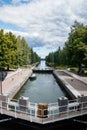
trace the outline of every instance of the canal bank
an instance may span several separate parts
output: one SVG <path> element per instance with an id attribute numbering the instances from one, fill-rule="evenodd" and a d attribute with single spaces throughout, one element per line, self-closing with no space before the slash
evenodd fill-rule
<path id="1" fill-rule="evenodd" d="M 78 111 L 78 106 L 76 107 L 77 106 L 72 106 L 72 104 L 69 104 L 69 109 L 66 109 L 69 111 L 65 112 L 66 110 L 64 109 L 65 116 L 63 118 L 63 115 L 59 114 L 62 112 L 58 113 L 60 112 L 55 113 L 57 114 L 56 116 L 54 112 L 56 111 L 54 110 L 60 110 L 58 107 L 58 102 L 56 106 L 55 105 L 51 107 L 51 105 L 48 110 L 49 110 L 49 114 L 47 118 L 47 115 L 46 118 L 40 118 L 36 115 L 38 114 L 35 114 L 35 118 L 37 120 L 33 120 L 34 118 L 32 115 L 31 116 L 29 115 L 32 114 L 34 113 L 31 113 L 33 109 L 34 107 L 30 106 L 30 102 L 29 105 L 30 114 L 27 112 L 25 116 L 24 114 L 19 112 L 20 111 L 15 111 L 18 109 L 15 109 L 14 116 L 13 118 L 13 112 L 11 116 L 14 123 L 15 122 L 20 122 L 21 125 L 21 123 L 30 125 L 30 127 L 35 124 L 35 126 L 39 126 L 37 127 L 43 129 L 47 128 L 47 129 L 55 128 L 55 125 L 58 125 L 57 128 L 60 126 L 60 120 L 62 125 L 64 122 L 66 125 L 66 121 L 68 121 L 67 123 L 71 122 L 70 121 L 70 120 L 74 120 L 74 114 L 78 114 L 78 113 L 80 114 L 76 116 L 79 116 L 78 121 L 80 117 L 82 118 L 83 114 L 82 116 L 82 111 Z M 69 82 L 69 83 L 72 82 L 72 76 L 65 74 L 67 73 L 62 73 L 64 72 L 64 70 L 61 74 L 60 71 L 57 71 L 58 76 L 59 76 L 63 77 L 59 79 L 64 79 L 64 83 L 66 83 L 65 80 Z M 7 114 L 8 116 L 8 110 L 9 110 L 8 107 L 6 113 L 2 109 L 3 113 Z M 8 103 L 8 104 L 10 108 L 11 102 Z M 37 112 L 37 109 L 35 105 L 35 111 Z M 9 111 L 9 115 L 11 114 L 11 111 Z M 20 118 L 21 114 L 23 114 L 22 118 L 21 116 Z M 47 123 L 46 125 L 43 123 Z M 50 126 L 52 127 L 49 128 L 49 126 Z M 76 80 L 75 83 L 77 83 Z M 74 87 L 73 84 L 72 86 Z M 20 105 L 15 105 L 18 106 Z M 37 123 L 34 122 L 36 121 Z M 71 113 L 69 113 L 70 111 Z M 75 110 L 77 111 L 74 111 Z M 72 117 L 71 115 L 72 114 Z M 76 120 L 76 117 L 75 118 Z M 48 128 L 47 127 L 48 125 Z"/>
<path id="2" fill-rule="evenodd" d="M 62 83 L 63 88 L 67 91 L 68 91 L 70 95 L 74 98 L 78 98 L 78 96 L 85 95 L 83 96 L 87 96 L 87 77 L 83 77 L 73 73 L 67 70 L 54 70 L 54 72 L 53 73 L 56 78 L 57 78 L 58 82 L 60 82 L 61 85 Z"/>
<path id="3" fill-rule="evenodd" d="M 87 96 L 87 83 L 86 83 L 87 81 L 83 79 L 77 75 L 70 72 L 71 71 L 64 70 L 60 71 L 62 70 L 53 70 L 52 72 L 54 76 L 61 85 L 61 88 L 62 86 L 65 90 L 66 91 L 68 92 L 71 97 L 75 99 L 75 98 L 79 98 L 77 97 L 83 95 Z M 29 69 L 28 68 L 26 69 L 20 69 L 20 68 L 16 70 L 9 73 L 8 74 L 5 79 L 2 83 L 2 93 L 5 95 L 9 95 L 9 98 L 12 99 L 22 87 L 26 82 L 29 78 L 33 72 L 33 68 Z"/>
<path id="4" fill-rule="evenodd" d="M 86 82 L 85 84 L 86 80 L 85 81 L 80 77 L 75 74 L 72 73 L 66 70 L 56 70 L 52 71 L 54 76 L 61 85 L 61 88 L 62 86 L 65 90 L 66 91 L 67 91 L 72 98 L 78 98 L 76 97 L 83 95 L 81 94 L 87 95 L 87 84 Z M 5 95 L 9 95 L 9 98 L 12 99 L 22 87 L 24 85 L 31 75 L 33 71 L 32 67 L 31 69 L 26 68 L 28 69 L 19 69 L 12 72 L 8 74 L 4 81 L 2 83 L 2 93 Z"/>
<path id="5" fill-rule="evenodd" d="M 10 100 L 13 98 L 22 87 L 26 82 L 28 80 L 32 73 L 32 69 L 27 69 L 29 68 L 24 69 L 20 69 L 19 67 L 19 69 L 12 71 L 8 73 L 6 78 L 5 79 L 4 81 L 3 79 L 2 86 L 2 94 L 4 95 L 8 95 Z"/>
<path id="6" fill-rule="evenodd" d="M 7 122 L 7 126 L 9 122 L 9 124 L 18 128 L 24 128 L 28 129 L 41 130 L 41 129 L 46 130 L 50 130 L 54 128 L 61 129 L 67 129 L 72 127 L 73 128 L 77 128 L 78 125 L 75 125 L 82 121 L 83 123 L 84 119 L 87 119 L 87 118 L 85 118 L 87 114 L 87 106 L 84 106 L 87 104 L 82 103 L 84 107 L 82 108 L 80 107 L 79 109 L 79 102 L 69 102 L 71 103 L 66 102 L 69 100 L 62 100 L 63 101 L 67 103 L 68 103 L 63 106 L 60 105 L 61 97 L 59 98 L 59 102 L 57 101 L 55 105 L 55 101 L 53 104 L 47 104 L 47 110 L 41 109 L 42 108 L 43 104 L 38 104 L 42 107 L 41 108 L 37 106 L 39 105 L 30 101 L 26 103 L 29 103 L 27 107 L 26 106 L 22 104 L 22 107 L 19 101 L 29 101 L 27 100 L 29 99 L 25 97 L 21 97 L 21 99 L 16 102 L 12 100 L 5 103 L 7 104 L 5 108 L 3 109 L 1 105 L 0 110 L 0 116 L 5 116 L 5 117 L 8 121 Z M 3 94 L 7 94 L 11 97 L 9 98 L 12 99 L 16 93 L 20 90 L 23 85 L 27 81 L 32 72 L 32 68 L 31 70 L 25 69 L 19 69 L 11 73 L 6 77 L 3 83 Z M 59 70 L 54 70 L 55 73 L 56 71 L 56 77 L 60 79 L 59 80 L 62 84 L 63 82 L 63 88 L 66 88 L 66 91 L 74 98 L 78 97 L 78 93 L 81 94 L 83 94 L 82 90 L 84 90 L 85 92 L 87 91 L 86 86 L 87 88 L 87 85 L 84 86 L 82 82 L 80 82 L 74 75 L 73 77 L 71 72 L 68 74 L 69 71 L 66 71 L 64 70 L 60 72 Z M 49 84 L 50 80 L 49 80 L 45 77 L 48 83 L 48 86 L 50 86 Z M 6 125 L 6 122 L 1 123 Z M 40 89 L 42 85 L 40 82 Z M 36 85 L 35 83 L 35 88 L 33 89 L 36 89 Z M 53 87 L 53 91 L 54 89 L 54 85 L 52 85 Z M 64 110 L 59 108 L 63 108 L 64 106 Z M 44 67 L 41 68 L 44 70 Z M 23 84 L 21 84 L 21 80 L 22 82 Z M 40 98 L 42 95 L 41 93 Z M 8 120 L 10 119 L 12 119 L 13 120 Z M 32 91 L 35 92 L 35 90 Z M 48 91 L 49 93 L 51 92 L 49 91 Z M 44 82 L 43 84 L 45 85 Z M 8 87 L 5 86 L 7 85 Z M 19 85 L 20 87 L 18 87 Z M 33 88 L 32 86 L 31 88 Z M 38 115 L 39 113 L 39 117 Z M 0 121 L 2 122 L 2 120 Z M 85 90 L 84 89 L 85 87 Z M 52 95 L 51 96 L 52 98 Z M 83 100 L 83 97 L 82 98 Z M 27 110 L 29 111 L 26 111 Z M 84 116 L 85 114 L 85 117 Z"/>
<path id="7" fill-rule="evenodd" d="M 64 70 L 55 70 L 54 69 L 53 74 L 63 89 L 67 92 L 68 92 L 68 94 L 72 97 L 70 98 L 74 99 L 79 98 L 77 97 L 82 95 L 73 87 L 75 86 L 73 86 L 65 79 L 67 78 L 71 80 L 72 82 L 72 76 L 67 74 L 67 73 L 64 72 Z"/>

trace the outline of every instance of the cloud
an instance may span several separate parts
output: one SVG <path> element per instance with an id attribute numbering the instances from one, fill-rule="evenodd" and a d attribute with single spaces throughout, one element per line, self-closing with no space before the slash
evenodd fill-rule
<path id="1" fill-rule="evenodd" d="M 15 4 L 19 3 L 21 1 L 19 0 L 12 0 L 12 3 Z"/>
<path id="2" fill-rule="evenodd" d="M 30 3 L 30 2 L 34 0 L 13 0 L 10 2 L 14 5 L 18 5 Z"/>
<path id="3" fill-rule="evenodd" d="M 27 32 L 15 31 L 14 31 L 10 29 L 4 29 L 4 31 L 5 33 L 10 32 L 11 32 L 17 36 L 27 37 L 26 38 L 28 37 L 28 33 Z"/>
<path id="4" fill-rule="evenodd" d="M 7 5 L 3 5 L 5 6 L 0 7 L 0 20 L 6 23 L 10 23 L 15 25 L 21 28 L 27 32 L 21 32 L 20 33 L 20 34 L 22 33 L 27 39 L 30 43 L 32 47 L 42 47 L 44 46 L 48 48 L 54 48 L 63 47 L 64 44 L 67 39 L 69 31 L 71 26 L 74 22 L 76 20 L 80 21 L 78 22 L 82 22 L 85 24 L 87 24 L 86 18 L 87 20 L 87 13 L 86 15 L 87 9 L 87 4 L 86 0 L 54 0 L 56 1 L 50 0 L 14 0 L 11 2 L 15 4 L 11 5 L 13 4 Z M 17 30 L 14 32 L 19 33 Z M 17 3 L 21 3 L 19 4 L 17 6 Z M 29 41 L 28 39 L 29 37 Z"/>

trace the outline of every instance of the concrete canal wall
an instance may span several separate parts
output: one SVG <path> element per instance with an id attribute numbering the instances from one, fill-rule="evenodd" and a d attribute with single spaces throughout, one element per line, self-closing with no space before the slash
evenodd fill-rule
<path id="1" fill-rule="evenodd" d="M 77 97 L 82 95 L 72 86 L 64 79 L 67 77 L 67 73 L 63 72 L 65 71 L 54 70 L 53 73 L 53 74 L 57 80 L 61 85 L 61 87 L 63 87 L 70 96 L 70 97 L 74 99 L 77 98 L 79 98 Z M 70 77 L 72 81 L 72 79 L 71 74 L 70 76 L 69 74 L 69 79 Z"/>
<path id="2" fill-rule="evenodd" d="M 3 110 L 1 111 L 6 113 L 1 114 L 3 115 L 4 114 L 8 115 L 8 110 L 9 112 L 9 116 L 13 117 L 13 115 L 16 119 L 15 121 L 19 122 L 18 121 L 18 119 L 20 123 L 23 124 L 23 123 L 28 124 L 31 126 L 35 124 L 39 125 L 38 126 L 39 129 L 41 124 L 41 130 L 43 125 L 44 126 L 45 125 L 44 129 L 45 128 L 47 124 L 48 125 L 52 127 L 52 129 L 54 128 L 53 125 L 57 126 L 59 122 L 59 126 L 61 120 L 61 124 L 65 124 L 63 123 L 67 121 L 68 118 L 68 121 L 72 121 L 70 119 L 76 118 L 74 117 L 84 116 L 84 113 L 87 117 L 87 110 L 86 112 L 87 107 L 87 103 L 85 101 L 87 101 L 87 96 L 85 97 L 80 94 L 77 88 L 77 91 L 73 85 L 70 85 L 70 82 L 75 83 L 74 85 L 76 85 L 77 84 L 76 79 L 73 78 L 72 75 L 70 75 L 63 71 L 55 70 L 54 69 L 53 74 L 56 78 L 62 85 L 62 86 L 72 97 L 77 99 L 78 98 L 78 103 L 75 99 L 76 102 L 73 102 L 69 103 L 67 98 L 65 97 L 61 98 L 61 96 L 58 100 L 58 103 L 52 106 L 47 104 L 45 104 L 45 108 L 46 107 L 44 110 L 44 106 L 43 104 L 39 104 L 37 110 L 37 105 L 38 104 L 34 105 L 31 103 L 30 102 L 28 107 L 28 98 L 24 97 L 21 97 L 19 100 L 18 104 L 13 102 L 13 101 L 8 102 L 9 106 L 13 105 L 14 106 L 19 106 L 20 113 L 19 111 L 15 111 L 18 109 L 15 109 L 17 107 L 14 107 L 14 115 L 13 114 L 13 110 L 11 113 L 11 108 L 10 110 L 7 106 L 7 103 L 6 104 L 2 104 L 2 106 L 6 105 L 7 111 L 7 113 L 6 111 L 2 109 Z M 3 94 L 8 94 L 11 100 L 17 92 L 18 92 L 28 79 L 31 75 L 32 73 L 32 69 L 21 69 L 19 70 L 18 70 L 13 73 L 9 74 L 3 82 L 2 84 L 3 90 Z M 0 95 L 0 100 L 4 101 L 5 100 L 7 101 L 7 96 Z M 29 109 L 30 114 L 25 111 L 28 109 L 29 106 Z M 34 114 L 32 110 L 36 111 L 35 112 L 35 116 L 32 114 Z M 24 102 L 24 105 L 26 101 L 26 104 L 23 108 L 23 104 Z M 44 115 L 42 114 L 44 111 Z M 25 115 L 24 116 L 24 111 L 25 113 Z M 75 82 L 72 81 L 75 80 Z M 83 106 L 84 108 L 84 109 L 82 108 Z M 80 107 L 79 105 L 80 102 Z M 51 123 L 50 125 L 48 124 Z M 79 96 L 79 98 L 77 97 Z M 83 103 L 85 102 L 85 104 Z M 82 91 L 82 88 L 81 89 Z M 29 126 L 28 127 L 29 129 Z"/>
<path id="3" fill-rule="evenodd" d="M 2 83 L 2 93 L 6 95 L 9 95 L 9 98 L 12 99 L 22 87 L 29 78 L 33 72 L 33 68 L 29 69 L 28 68 L 26 69 L 19 69 L 8 74 L 4 81 Z M 83 86 L 82 82 L 83 81 L 79 82 L 78 81 L 75 76 L 75 80 L 72 75 L 63 70 L 61 71 L 57 70 L 53 70 L 53 74 L 61 85 L 68 93 L 71 97 L 75 99 L 76 97 L 77 99 L 79 95 L 80 97 L 82 93 L 83 95 L 82 90 L 84 87 L 86 89 L 84 90 L 86 93 L 87 91 L 85 91 L 86 90 L 87 86 L 86 84 L 84 85 Z M 81 91 L 79 91 L 79 89 L 80 87 L 81 89 Z M 82 86 L 83 88 L 81 88 Z"/>
<path id="4" fill-rule="evenodd" d="M 23 86 L 29 78 L 30 77 L 32 73 L 32 69 L 19 69 L 17 70 L 12 72 L 8 74 L 6 78 L 2 83 L 2 94 L 7 95 L 8 95 L 10 100 L 13 98 L 14 98 L 14 97 Z"/>

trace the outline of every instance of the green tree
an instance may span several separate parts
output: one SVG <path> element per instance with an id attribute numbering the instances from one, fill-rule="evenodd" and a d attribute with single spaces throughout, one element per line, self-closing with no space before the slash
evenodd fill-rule
<path id="1" fill-rule="evenodd" d="M 82 26 L 84 25 L 78 22 L 75 22 L 73 26 L 72 27 L 74 28 L 71 28 L 71 33 L 69 35 L 68 39 L 66 43 L 67 52 L 69 61 L 70 64 L 73 65 L 78 66 L 79 70 L 81 69 L 81 65 L 84 64 L 85 64 L 86 60 L 85 55 L 86 57 L 87 49 L 87 34 L 86 36 L 87 32 L 87 28 L 86 26 Z"/>
<path id="2" fill-rule="evenodd" d="M 33 48 L 31 52 L 31 49 L 27 43 L 24 37 L 19 37 L 21 36 L 16 37 L 12 32 L 4 33 L 4 31 L 2 28 L 0 31 L 0 68 L 7 68 L 9 70 L 11 68 L 16 68 L 20 66 L 24 66 L 30 64 L 30 63 L 34 63 L 40 60 L 39 56 L 33 51 Z"/>

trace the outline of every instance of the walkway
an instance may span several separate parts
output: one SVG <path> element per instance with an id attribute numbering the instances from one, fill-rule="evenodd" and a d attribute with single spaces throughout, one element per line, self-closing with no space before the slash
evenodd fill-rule
<path id="1" fill-rule="evenodd" d="M 8 73 L 7 77 L 5 79 L 2 83 L 2 93 L 6 95 L 9 95 L 9 97 L 11 100 L 20 89 L 29 77 L 31 75 L 32 71 L 31 69 L 20 69 L 20 68 L 16 70 Z"/>
<path id="2" fill-rule="evenodd" d="M 87 77 L 83 77 L 75 74 L 67 70 L 62 71 L 56 70 L 57 75 L 58 75 L 66 82 L 71 86 L 75 89 L 73 90 L 75 90 L 81 94 L 82 95 L 83 95 L 87 96 Z"/>

